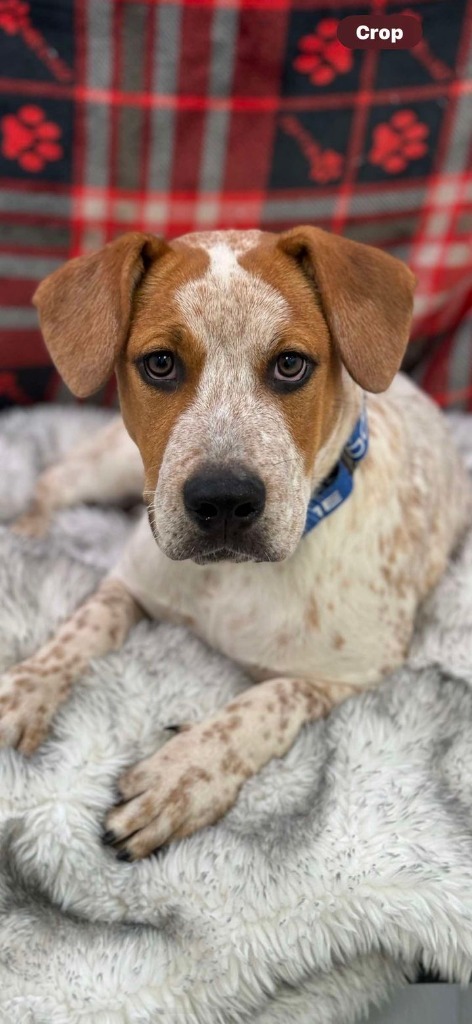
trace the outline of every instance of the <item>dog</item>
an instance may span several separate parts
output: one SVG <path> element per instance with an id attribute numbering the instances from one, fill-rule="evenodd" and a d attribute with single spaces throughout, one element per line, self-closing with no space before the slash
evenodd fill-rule
<path id="1" fill-rule="evenodd" d="M 272 758 L 284 756 L 304 724 L 319 718 L 350 696 L 376 684 L 406 659 L 418 607 L 438 581 L 470 518 L 471 496 L 468 478 L 449 437 L 446 421 L 434 403 L 398 372 L 408 340 L 415 280 L 407 266 L 383 252 L 309 225 L 277 234 L 253 230 L 192 233 L 168 242 L 148 234 L 128 232 L 96 253 L 71 260 L 41 283 L 34 297 L 47 347 L 65 382 L 78 398 L 92 394 L 116 372 L 122 417 L 40 476 L 31 508 L 15 527 L 25 533 L 44 532 L 54 510 L 83 501 L 107 502 L 142 493 L 147 509 L 120 561 L 99 587 L 41 650 L 7 672 L 0 681 L 0 742 L 30 755 L 44 739 L 53 716 L 91 660 L 121 646 L 131 628 L 143 615 L 185 624 L 208 643 L 239 663 L 257 683 L 205 721 L 183 725 L 155 754 L 127 770 L 119 781 L 120 800 L 106 816 L 104 841 L 114 846 L 120 859 L 136 860 L 217 820 L 232 806 L 243 783 Z"/>

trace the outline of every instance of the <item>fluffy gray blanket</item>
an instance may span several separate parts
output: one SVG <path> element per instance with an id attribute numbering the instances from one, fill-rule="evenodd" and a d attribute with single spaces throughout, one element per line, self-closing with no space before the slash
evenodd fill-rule
<path id="1" fill-rule="evenodd" d="M 164 742 L 164 724 L 203 717 L 248 685 L 241 672 L 179 627 L 142 622 L 120 652 L 95 663 L 57 719 L 52 737 L 31 761 L 10 750 L 0 752 L 0 1019 L 3 1024 L 275 1024 L 340 1024 L 358 1019 L 372 1002 L 380 1002 L 424 964 L 454 981 L 469 978 L 472 961 L 472 534 L 422 615 L 408 666 L 376 691 L 347 702 L 325 721 L 305 728 L 290 753 L 245 784 L 236 807 L 219 824 L 173 846 L 159 856 L 137 864 L 119 863 L 99 839 L 104 813 L 113 800 L 113 783 L 120 771 Z M 60 513 L 47 540 L 28 541 L 10 533 L 7 522 L 25 507 L 39 469 L 105 420 L 102 411 L 46 408 L 8 413 L 0 420 L 0 551 L 1 639 L 0 670 L 30 654 L 93 588 L 114 559 L 132 527 L 133 515 L 116 509 L 80 508 Z M 469 419 L 456 418 L 453 425 L 460 445 L 472 455 Z"/>

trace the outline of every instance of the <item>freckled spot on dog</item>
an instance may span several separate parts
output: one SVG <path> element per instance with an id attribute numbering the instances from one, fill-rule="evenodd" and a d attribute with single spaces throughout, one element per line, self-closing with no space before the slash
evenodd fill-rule
<path id="1" fill-rule="evenodd" d="M 291 633 L 283 629 L 279 634 L 277 638 L 277 644 L 279 649 L 284 649 L 289 647 L 293 639 L 293 637 Z"/>
<path id="2" fill-rule="evenodd" d="M 333 640 L 333 647 L 337 650 L 341 650 L 345 645 L 345 640 L 343 636 L 339 633 L 335 633 Z"/>
<path id="3" fill-rule="evenodd" d="M 240 715 L 233 714 L 228 717 L 226 725 L 229 731 L 233 731 L 239 727 L 242 723 L 242 719 Z"/>
<path id="4" fill-rule="evenodd" d="M 39 679 L 43 679 L 53 674 L 54 670 L 54 662 L 49 661 L 40 666 L 35 666 L 35 676 Z"/>
<path id="5" fill-rule="evenodd" d="M 282 708 L 287 708 L 288 702 L 288 696 L 285 688 L 284 683 L 275 683 L 275 692 L 277 696 L 278 701 Z"/>
<path id="6" fill-rule="evenodd" d="M 328 696 L 312 686 L 306 693 L 305 698 L 306 713 L 309 719 L 313 720 L 324 716 L 327 711 L 330 710 L 331 702 Z"/>
<path id="7" fill-rule="evenodd" d="M 140 805 L 140 813 L 145 815 L 147 818 L 151 818 L 155 815 L 156 809 L 155 799 L 152 795 L 148 795 L 143 801 Z"/>
<path id="8" fill-rule="evenodd" d="M 89 616 L 86 610 L 82 612 L 78 613 L 75 619 L 75 625 L 80 628 L 84 627 L 89 622 Z"/>
<path id="9" fill-rule="evenodd" d="M 197 625 L 197 622 L 194 616 L 189 615 L 185 615 L 181 614 L 183 615 L 179 615 L 179 620 L 180 624 L 190 630 L 194 630 Z"/>
<path id="10" fill-rule="evenodd" d="M 319 611 L 318 606 L 316 601 L 313 597 L 310 602 L 306 611 L 305 617 L 307 626 L 313 629 L 319 629 Z"/>
<path id="11" fill-rule="evenodd" d="M 226 719 L 222 722 L 218 722 L 213 725 L 214 734 L 214 738 L 217 738 L 221 742 L 227 744 L 229 743 L 232 730 L 229 730 Z"/>
<path id="12" fill-rule="evenodd" d="M 15 683 L 19 688 L 23 688 L 26 682 L 31 682 L 31 675 L 27 672 L 16 673 L 15 671 L 15 675 L 14 679 Z"/>
<path id="13" fill-rule="evenodd" d="M 232 748 L 220 762 L 220 771 L 223 773 L 240 774 L 244 764 Z"/>
<path id="14" fill-rule="evenodd" d="M 240 708 L 245 706 L 245 701 L 237 699 L 229 703 L 226 707 L 226 711 L 229 712 L 238 711 Z"/>
<path id="15" fill-rule="evenodd" d="M 142 786 L 143 790 L 149 780 L 149 775 L 145 768 L 141 768 L 137 769 L 133 769 L 128 773 L 123 776 L 122 783 L 125 786 L 130 786 L 135 787 L 138 791 Z M 160 782 L 160 776 L 156 775 L 153 778 Z"/>

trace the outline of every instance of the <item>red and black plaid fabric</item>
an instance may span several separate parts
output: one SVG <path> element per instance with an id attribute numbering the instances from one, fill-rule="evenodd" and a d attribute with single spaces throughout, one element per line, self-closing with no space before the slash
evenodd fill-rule
<path id="1" fill-rule="evenodd" d="M 307 221 L 386 248 L 409 262 L 419 280 L 415 326 L 406 365 L 441 404 L 472 408 L 472 166 L 472 3 L 465 0 L 414 0 L 356 4 L 287 0 L 0 0 L 0 387 L 4 404 L 54 398 L 64 393 L 42 345 L 30 299 L 37 281 L 69 257 L 99 247 L 126 229 L 145 229 L 171 237 L 195 229 L 262 227 L 274 231 Z M 350 51 L 336 41 L 336 26 L 341 16 L 372 12 L 412 12 L 422 20 L 423 40 L 413 51 Z M 100 398 L 111 400 L 111 387 Z"/>

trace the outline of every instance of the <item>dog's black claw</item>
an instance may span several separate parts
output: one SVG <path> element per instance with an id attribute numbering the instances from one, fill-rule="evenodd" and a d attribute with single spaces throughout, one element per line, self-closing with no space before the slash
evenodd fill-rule
<path id="1" fill-rule="evenodd" d="M 174 734 L 180 734 L 189 731 L 192 727 L 194 723 L 188 722 L 183 722 L 177 725 L 173 724 L 164 727 L 164 731 L 170 732 Z"/>
<path id="2" fill-rule="evenodd" d="M 121 850 L 117 853 L 117 860 L 125 862 L 131 862 L 132 860 L 132 856 L 130 852 L 125 849 Z"/>
<path id="3" fill-rule="evenodd" d="M 101 839 L 103 843 L 107 845 L 111 845 L 117 841 L 117 837 L 113 830 L 107 830 L 102 833 Z"/>

